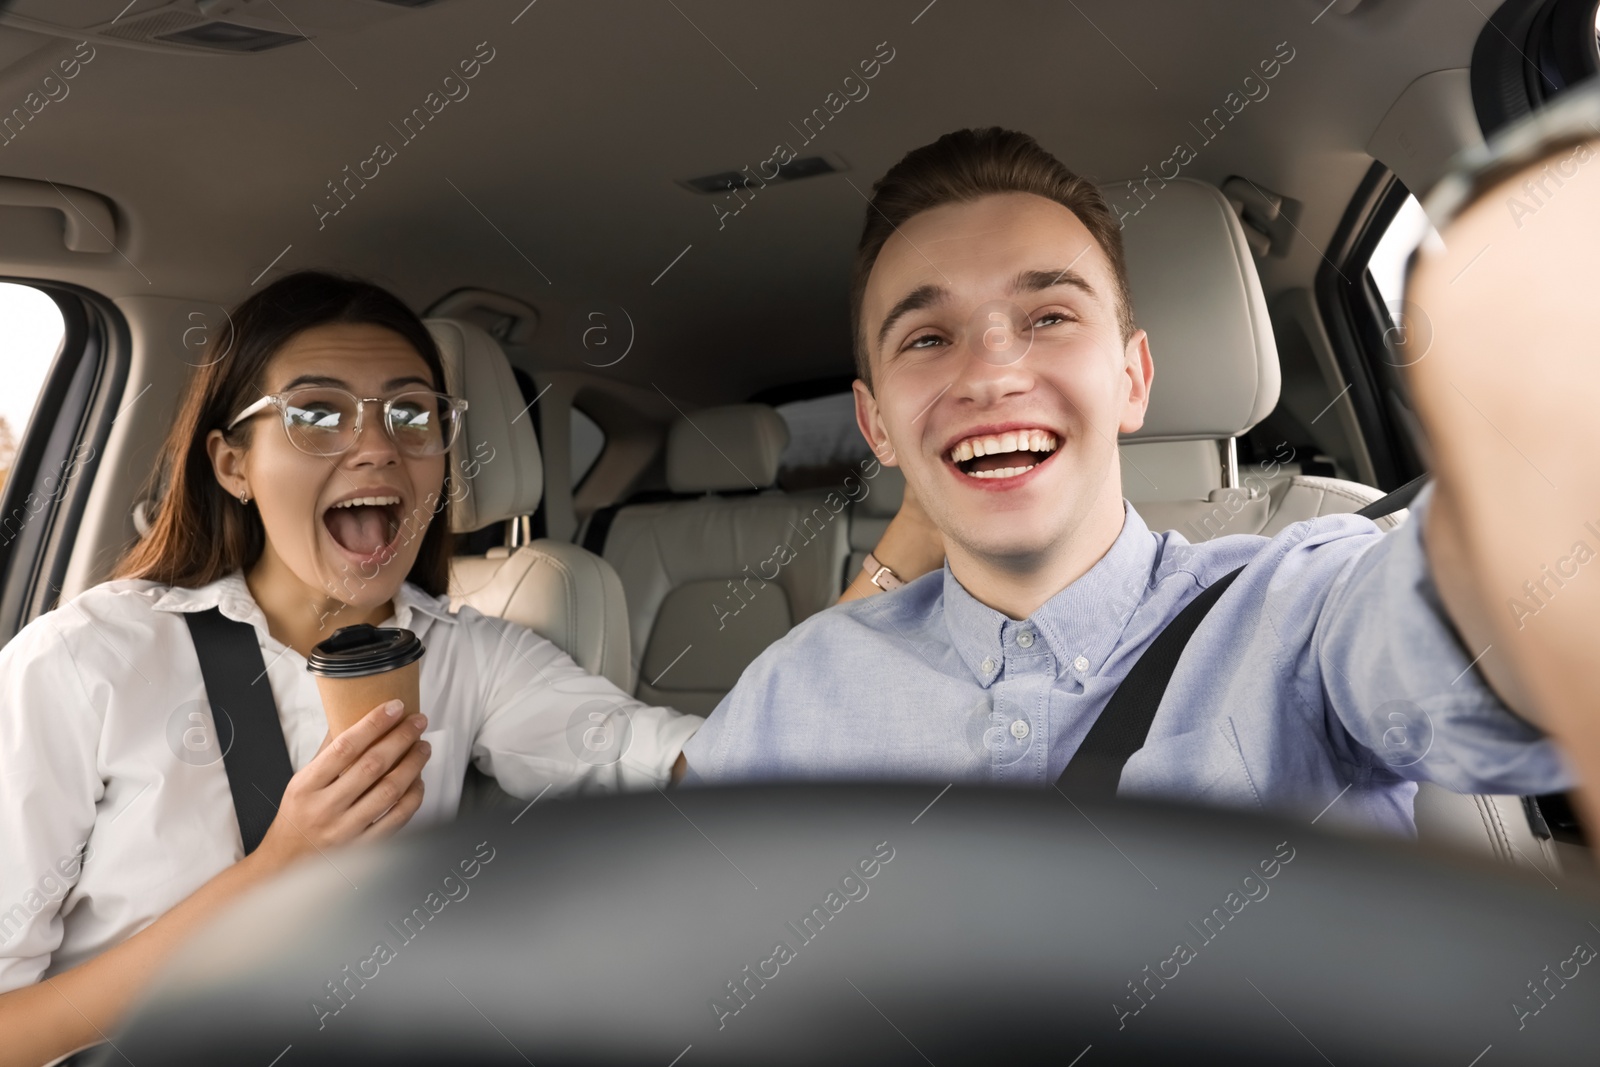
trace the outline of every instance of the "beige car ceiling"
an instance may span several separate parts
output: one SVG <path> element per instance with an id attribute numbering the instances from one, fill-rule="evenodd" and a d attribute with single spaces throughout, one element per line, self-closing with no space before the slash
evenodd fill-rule
<path id="1" fill-rule="evenodd" d="M 544 368 L 595 366 L 576 339 L 588 307 L 625 307 L 635 345 L 608 373 L 642 388 L 661 381 L 688 403 L 732 402 L 770 385 L 849 372 L 845 293 L 849 259 L 873 181 L 904 152 L 958 126 L 999 124 L 1029 131 L 1078 171 L 1103 182 L 1162 166 L 1181 142 L 1196 150 L 1181 173 L 1219 184 L 1233 174 L 1304 203 L 1286 254 L 1260 261 L 1268 295 L 1310 283 L 1347 201 L 1371 163 L 1367 147 L 1393 104 L 1421 76 L 1465 67 L 1485 14 L 1466 0 L 1230 0 L 1226 2 L 827 0 L 803 4 L 693 0 L 444 0 L 417 8 L 374 0 L 18 0 L 0 10 L 0 116 L 24 108 L 0 145 L 0 178 L 48 184 L 71 208 L 40 199 L 38 184 L 1 183 L 0 208 L 0 274 L 68 280 L 117 298 L 139 295 L 234 302 L 285 269 L 326 266 L 376 278 L 420 309 L 464 285 L 511 295 L 538 309 L 540 326 L 525 349 Z M 844 169 L 761 189 L 734 215 L 737 198 L 690 191 L 683 180 L 763 165 L 781 144 Z M 185 29 L 218 21 L 310 39 L 249 55 L 211 50 Z M 113 251 L 72 251 L 63 243 L 65 213 L 114 220 Z M 1207 141 L 1204 118 L 1249 92 L 1258 93 Z M 1292 53 L 1261 92 L 1244 82 L 1263 62 Z M 335 199 L 328 186 L 358 172 L 370 176 Z"/>

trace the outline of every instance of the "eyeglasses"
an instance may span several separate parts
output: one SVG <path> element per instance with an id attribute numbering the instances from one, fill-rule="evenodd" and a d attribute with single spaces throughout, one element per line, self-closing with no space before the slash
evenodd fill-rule
<path id="1" fill-rule="evenodd" d="M 390 439 L 404 455 L 427 456 L 442 454 L 452 446 L 460 430 L 462 414 L 469 408 L 466 400 L 427 390 L 412 391 L 390 398 L 359 398 L 346 390 L 333 387 L 310 387 L 264 396 L 239 413 L 227 426 L 227 430 L 273 405 L 279 409 L 286 435 L 297 450 L 321 457 L 335 457 L 354 448 L 362 429 L 365 404 L 370 402 L 383 404 L 383 423 Z"/>

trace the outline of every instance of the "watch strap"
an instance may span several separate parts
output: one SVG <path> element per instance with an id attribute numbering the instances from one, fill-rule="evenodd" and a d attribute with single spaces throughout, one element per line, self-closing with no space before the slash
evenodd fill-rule
<path id="1" fill-rule="evenodd" d="M 869 575 L 869 580 L 872 584 L 885 591 L 891 591 L 906 584 L 894 571 L 880 561 L 873 553 L 869 552 L 863 563 L 863 571 Z"/>

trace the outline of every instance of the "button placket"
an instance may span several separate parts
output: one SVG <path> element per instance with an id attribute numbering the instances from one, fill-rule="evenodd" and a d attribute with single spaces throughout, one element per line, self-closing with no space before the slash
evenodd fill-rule
<path id="1" fill-rule="evenodd" d="M 1048 704 L 1050 691 L 1056 683 L 1057 659 L 1033 628 L 1029 627 L 1002 634 L 1002 662 L 998 665 L 1001 672 L 993 688 L 993 703 L 989 719 L 993 750 L 992 768 L 996 780 L 1011 781 L 1033 780 L 1042 759 L 1048 732 L 1039 716 Z"/>

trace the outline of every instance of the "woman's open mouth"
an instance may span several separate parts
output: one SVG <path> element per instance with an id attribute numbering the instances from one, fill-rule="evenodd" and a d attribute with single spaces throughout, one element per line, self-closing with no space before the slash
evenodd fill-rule
<path id="1" fill-rule="evenodd" d="M 993 434 L 975 435 L 958 441 L 946 455 L 947 461 L 966 478 L 985 482 L 999 482 L 1021 477 L 1048 462 L 1059 447 L 1059 438 L 1051 431 L 1040 429 L 1022 429 Z"/>
<path id="2" fill-rule="evenodd" d="M 401 531 L 400 512 L 402 501 L 398 495 L 381 494 L 354 498 L 339 502 L 329 507 L 323 514 L 322 521 L 332 540 L 354 562 L 360 564 L 387 564 L 398 552 Z"/>

